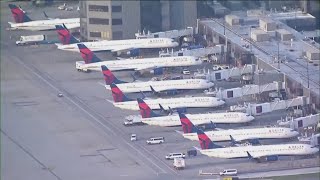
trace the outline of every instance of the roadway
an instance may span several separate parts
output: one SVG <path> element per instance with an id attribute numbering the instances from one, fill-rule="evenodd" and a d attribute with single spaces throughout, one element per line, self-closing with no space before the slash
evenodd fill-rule
<path id="1" fill-rule="evenodd" d="M 260 168 L 273 169 L 282 169 L 291 168 L 300 164 L 313 164 L 317 159 L 310 158 L 296 159 L 290 159 L 284 158 L 266 168 L 266 164 L 255 164 L 246 159 L 232 160 L 217 159 L 199 155 L 193 158 L 186 158 L 187 168 L 183 171 L 177 171 L 173 169 L 172 162 L 164 159 L 165 155 L 172 152 L 185 152 L 195 146 L 199 146 L 198 142 L 192 142 L 183 138 L 173 130 L 182 130 L 178 127 L 164 128 L 147 126 L 125 127 L 122 124 L 125 116 L 132 114 L 138 114 L 138 112 L 126 111 L 115 108 L 105 99 L 111 99 L 111 93 L 99 84 L 103 82 L 101 73 L 80 73 L 75 70 L 75 60 L 79 60 L 80 54 L 56 50 L 55 45 L 48 45 L 16 47 L 13 40 L 21 35 L 40 34 L 39 32 L 15 31 L 4 31 L 8 20 L 13 20 L 4 2 L 1 8 L 1 25 L 2 31 L 1 48 L 2 52 L 1 71 L 1 92 L 2 96 L 1 103 L 1 156 L 3 160 L 1 165 L 2 179 L 104 179 L 109 178 L 124 179 L 128 178 L 151 179 L 197 179 L 199 169 L 220 171 L 225 168 L 236 168 L 240 171 L 245 172 L 255 171 Z M 282 111 L 259 117 L 252 125 L 267 124 L 272 124 L 286 113 Z M 146 145 L 145 140 L 155 136 L 164 136 L 166 140 L 164 144 L 151 146 Z M 42 9 L 33 9 L 29 16 L 33 17 L 42 13 Z M 137 133 L 138 141 L 130 142 L 130 133 Z M 46 7 L 47 12 L 52 14 L 56 11 L 56 7 Z M 117 73 L 122 77 L 126 76 L 125 80 L 130 80 L 128 74 L 122 73 Z M 53 37 L 56 32 L 45 32 Z M 56 96 L 60 92 L 65 95 L 61 98 Z M 191 110 L 198 113 L 198 110 Z M 272 141 L 265 141 L 266 144 Z M 283 140 L 279 142 L 288 142 Z"/>

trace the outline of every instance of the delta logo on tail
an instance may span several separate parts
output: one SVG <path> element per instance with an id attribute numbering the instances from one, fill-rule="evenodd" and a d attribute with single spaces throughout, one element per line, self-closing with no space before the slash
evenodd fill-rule
<path id="1" fill-rule="evenodd" d="M 107 67 L 108 66 L 102 65 L 101 68 L 104 78 L 106 85 L 111 85 L 113 83 L 118 84 L 127 83 L 127 82 L 117 79 L 114 75 Z"/>
<path id="2" fill-rule="evenodd" d="M 75 43 L 79 43 L 79 41 L 73 37 L 67 28 L 61 25 L 56 25 L 56 30 L 58 34 L 58 37 L 60 41 L 63 45 Z"/>
<path id="3" fill-rule="evenodd" d="M 11 12 L 13 16 L 16 23 L 20 23 L 32 21 L 23 11 L 20 7 L 17 7 L 17 6 L 13 4 L 9 4 L 9 8 L 11 9 Z"/>
<path id="4" fill-rule="evenodd" d="M 149 118 L 162 116 L 163 115 L 157 114 L 140 98 L 138 98 L 137 100 L 140 111 L 140 113 L 143 119 L 144 118 Z"/>
<path id="5" fill-rule="evenodd" d="M 141 118 L 150 118 L 151 116 L 151 111 L 152 111 L 150 107 L 140 98 L 137 99 L 140 111 L 141 116 L 143 117 Z"/>
<path id="6" fill-rule="evenodd" d="M 185 115 L 186 114 L 180 113 L 179 114 L 179 115 L 182 127 L 184 133 L 193 133 L 197 132 L 197 128 L 194 125 Z"/>
<path id="7" fill-rule="evenodd" d="M 198 128 L 197 131 L 198 138 L 200 143 L 201 149 L 207 149 L 222 148 L 222 146 L 214 144 L 209 138 L 202 130 Z"/>
<path id="8" fill-rule="evenodd" d="M 86 64 L 97 62 L 98 62 L 102 61 L 89 49 L 84 45 L 84 44 L 81 43 L 77 44 L 77 45 L 80 51 L 81 55 L 84 60 Z"/>
<path id="9" fill-rule="evenodd" d="M 117 87 L 115 83 L 113 83 L 109 86 L 111 87 L 112 95 L 115 103 L 116 102 L 122 102 L 129 101 L 133 101 L 133 100 L 129 98 Z"/>

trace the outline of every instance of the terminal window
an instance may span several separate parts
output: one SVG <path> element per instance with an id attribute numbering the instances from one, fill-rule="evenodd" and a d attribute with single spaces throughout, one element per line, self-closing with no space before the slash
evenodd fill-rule
<path id="1" fill-rule="evenodd" d="M 227 91 L 227 98 L 232 98 L 233 96 L 233 91 Z"/>
<path id="2" fill-rule="evenodd" d="M 122 12 L 122 6 L 112 6 L 112 12 Z"/>
<path id="3" fill-rule="evenodd" d="M 90 32 L 90 37 L 99 37 L 100 39 L 101 35 L 101 32 Z"/>
<path id="4" fill-rule="evenodd" d="M 109 25 L 109 19 L 97 18 L 89 18 L 89 24 L 96 24 Z"/>
<path id="5" fill-rule="evenodd" d="M 262 106 L 257 106 L 256 109 L 256 113 L 262 113 Z"/>
<path id="6" fill-rule="evenodd" d="M 122 25 L 122 19 L 112 19 L 112 25 Z"/>
<path id="7" fill-rule="evenodd" d="M 108 6 L 94 5 L 89 5 L 89 11 L 105 12 L 108 12 Z"/>

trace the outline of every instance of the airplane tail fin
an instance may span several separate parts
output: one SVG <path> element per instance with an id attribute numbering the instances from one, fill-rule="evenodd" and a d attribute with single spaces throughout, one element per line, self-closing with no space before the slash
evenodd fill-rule
<path id="1" fill-rule="evenodd" d="M 16 23 L 20 23 L 33 21 L 25 14 L 25 13 L 21 8 L 13 4 L 10 4 L 8 5 L 11 10 L 11 12 L 13 16 Z"/>
<path id="2" fill-rule="evenodd" d="M 179 113 L 179 116 L 182 127 L 184 133 L 195 133 L 197 132 L 197 128 L 196 127 L 189 119 L 190 118 L 187 118 L 185 114 L 181 113 Z"/>
<path id="3" fill-rule="evenodd" d="M 127 83 L 127 82 L 120 80 L 114 76 L 114 74 L 104 65 L 101 66 L 101 67 L 104 78 L 106 85 L 111 85 L 112 83 L 116 84 Z"/>
<path id="4" fill-rule="evenodd" d="M 62 25 L 55 25 L 57 33 L 58 33 L 58 37 L 60 41 L 63 45 L 68 44 L 79 43 L 80 41 L 75 38 L 69 31 L 65 26 L 64 24 Z M 47 16 L 45 13 L 45 12 L 43 13 Z"/>
<path id="5" fill-rule="evenodd" d="M 140 115 L 141 113 L 142 118 L 146 118 L 159 117 L 160 115 L 155 113 L 141 98 L 138 98 L 137 100 L 140 111 Z"/>
<path id="6" fill-rule="evenodd" d="M 197 133 L 200 145 L 202 149 L 210 149 L 221 148 L 223 147 L 212 142 L 208 136 L 200 129 L 198 127 L 197 132 Z"/>
<path id="7" fill-rule="evenodd" d="M 101 59 L 96 56 L 93 52 L 82 43 L 81 43 L 77 44 L 77 45 L 80 51 L 81 55 L 85 62 L 85 64 L 93 63 L 97 62 L 101 62 Z"/>
<path id="8" fill-rule="evenodd" d="M 134 100 L 129 98 L 119 89 L 115 83 L 113 83 L 109 86 L 111 87 L 112 95 L 115 103 L 116 102 L 121 102 L 130 101 L 134 101 Z"/>

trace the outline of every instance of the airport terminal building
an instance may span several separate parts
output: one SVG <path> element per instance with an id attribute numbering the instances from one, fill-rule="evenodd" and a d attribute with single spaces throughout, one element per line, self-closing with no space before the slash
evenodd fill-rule
<path id="1" fill-rule="evenodd" d="M 121 1 L 109 0 L 107 1 L 80 1 L 80 31 L 82 40 L 99 40 L 103 39 L 108 40 L 129 39 L 134 38 L 134 34 L 145 29 L 153 32 L 160 31 L 164 31 L 174 29 L 182 29 L 190 26 L 195 28 L 197 16 L 197 10 L 196 1 L 169 1 L 165 0 L 151 1 Z"/>

